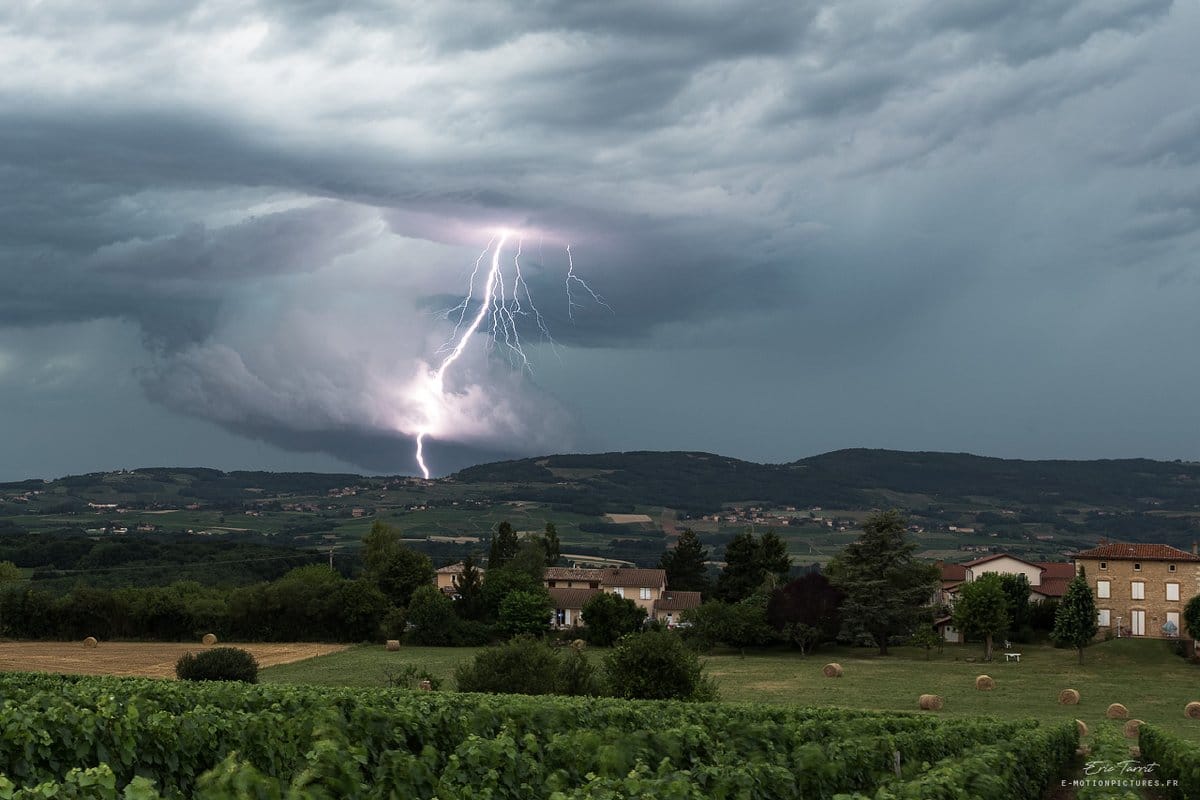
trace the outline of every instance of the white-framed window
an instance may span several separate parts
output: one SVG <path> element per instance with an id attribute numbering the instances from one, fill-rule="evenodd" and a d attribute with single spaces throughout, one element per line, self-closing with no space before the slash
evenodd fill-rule
<path id="1" fill-rule="evenodd" d="M 1180 601 L 1180 585 L 1174 582 L 1166 583 L 1166 599 L 1169 601 Z"/>
<path id="2" fill-rule="evenodd" d="M 641 587 L 640 590 L 640 599 L 645 600 L 651 599 L 651 589 L 647 587 Z"/>
<path id="3" fill-rule="evenodd" d="M 1164 625 L 1164 631 L 1173 636 L 1177 636 L 1181 635 L 1180 622 L 1180 612 L 1170 611 L 1166 613 L 1166 625 Z"/>
<path id="4" fill-rule="evenodd" d="M 1141 571 L 1141 564 L 1139 563 L 1135 563 L 1133 567 L 1134 571 Z"/>
<path id="5" fill-rule="evenodd" d="M 1111 613 L 1110 609 L 1098 609 L 1098 625 L 1101 627 L 1107 627 L 1111 625 Z"/>
<path id="6" fill-rule="evenodd" d="M 1169 564 L 1168 570 L 1172 573 L 1176 572 L 1176 565 L 1174 564 Z"/>
<path id="7" fill-rule="evenodd" d="M 1097 580 L 1097 598 L 1106 599 L 1111 597 L 1110 581 L 1106 580 Z"/>
<path id="8" fill-rule="evenodd" d="M 624 591 L 622 587 L 617 587 L 613 589 L 613 593 L 619 597 L 624 598 Z"/>
<path id="9" fill-rule="evenodd" d="M 1103 561 L 1102 560 L 1099 564 L 1099 568 L 1102 570 L 1107 570 L 1107 562 Z"/>
<path id="10" fill-rule="evenodd" d="M 1145 600 L 1145 583 L 1142 581 L 1131 581 L 1131 599 L 1136 600 Z"/>

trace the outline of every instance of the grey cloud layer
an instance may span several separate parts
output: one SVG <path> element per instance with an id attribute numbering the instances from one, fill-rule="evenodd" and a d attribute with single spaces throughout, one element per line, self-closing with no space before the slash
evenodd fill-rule
<path id="1" fill-rule="evenodd" d="M 917 338 L 941 310 L 990 286 L 995 302 L 1021 307 L 1029 297 L 1077 284 L 1074 314 L 1102 301 L 1100 287 L 1134 263 L 1151 278 L 1130 301 L 1155 314 L 1159 279 L 1197 289 L 1186 265 L 1200 225 L 1194 188 L 1200 159 L 1200 93 L 1180 70 L 1200 67 L 1186 30 L 1200 21 L 1195 7 L 1156 0 L 946 3 L 469 3 L 150 1 L 96 5 L 59 0 L 0 9 L 0 266 L 10 289 L 0 296 L 0 326 L 19 327 L 119 318 L 139 326 L 151 364 L 138 374 L 156 402 L 291 450 L 319 450 L 375 469 L 408 468 L 402 434 L 389 419 L 392 383 L 408 379 L 449 332 L 430 311 L 456 303 L 471 260 L 496 224 L 529 229 L 528 278 L 558 341 L 569 350 L 710 347 L 714 371 L 728 360 L 832 368 Z M 506 402 L 471 406 L 479 426 L 443 456 L 448 465 L 481 454 L 529 452 L 611 441 L 613 431 L 589 430 L 586 403 L 572 394 L 569 414 L 545 386 L 480 356 L 461 390 L 493 386 Z M 581 270 L 614 310 L 587 304 L 570 320 L 563 292 L 568 241 Z M 616 384 L 637 393 L 647 375 L 595 376 L 599 398 Z M 647 441 L 646 446 L 702 446 L 706 421 L 696 418 L 697 443 Z M 954 380 L 932 367 L 927 381 Z"/>

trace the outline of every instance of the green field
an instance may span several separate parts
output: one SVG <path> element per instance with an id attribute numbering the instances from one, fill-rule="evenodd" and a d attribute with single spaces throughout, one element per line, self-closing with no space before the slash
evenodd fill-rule
<path id="1" fill-rule="evenodd" d="M 1058 721 L 1079 718 L 1093 726 L 1102 722 L 1108 704 L 1118 702 L 1128 707 L 1131 716 L 1200 742 L 1200 721 L 1186 720 L 1182 709 L 1187 702 L 1200 699 L 1200 669 L 1171 654 L 1163 641 L 1115 640 L 1088 648 L 1084 666 L 1078 666 L 1074 652 L 1045 646 L 1021 645 L 1022 662 L 985 664 L 963 660 L 980 655 L 977 646 L 947 646 L 940 656 L 935 650 L 926 662 L 924 651 L 898 647 L 891 656 L 879 657 L 870 649 L 829 648 L 807 658 L 785 651 L 750 653 L 743 658 L 734 653 L 718 652 L 705 658 L 708 672 L 718 680 L 723 700 L 880 710 L 915 711 L 919 693 L 939 694 L 946 700 L 942 715 L 954 717 L 978 715 Z M 476 648 L 406 648 L 391 654 L 381 646 L 360 646 L 344 652 L 266 669 L 261 674 L 262 682 L 343 686 L 383 686 L 388 670 L 410 662 L 444 679 L 450 689 L 455 666 L 474 655 Z M 1060 706 L 1056 698 L 1063 688 L 1075 688 L 1083 695 L 1079 706 Z M 985 673 L 995 678 L 998 688 L 987 693 L 973 689 L 975 676 Z M 824 678 L 820 668 L 829 661 L 841 662 L 846 673 L 839 679 Z M 604 652 L 592 650 L 596 659 Z"/>

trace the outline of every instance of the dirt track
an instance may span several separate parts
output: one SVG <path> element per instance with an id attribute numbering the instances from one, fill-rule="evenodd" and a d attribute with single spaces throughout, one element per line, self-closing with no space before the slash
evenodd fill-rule
<path id="1" fill-rule="evenodd" d="M 81 642 L 0 642 L 0 671 L 48 672 L 78 674 L 159 677 L 174 677 L 174 664 L 186 651 L 197 652 L 210 648 L 199 643 L 102 642 L 96 648 L 85 648 Z M 242 648 L 252 653 L 263 668 L 344 650 L 346 645 L 312 643 L 219 643 L 223 645 Z"/>

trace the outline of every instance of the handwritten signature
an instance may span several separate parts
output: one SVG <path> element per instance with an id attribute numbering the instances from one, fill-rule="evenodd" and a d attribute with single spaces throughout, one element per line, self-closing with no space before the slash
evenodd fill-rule
<path id="1" fill-rule="evenodd" d="M 1127 760 L 1114 762 L 1101 760 L 1087 762 L 1084 767 L 1084 775 L 1093 775 L 1117 773 L 1124 774 L 1150 774 L 1159 766 L 1156 762 L 1152 762 L 1144 764 L 1134 760 Z"/>

